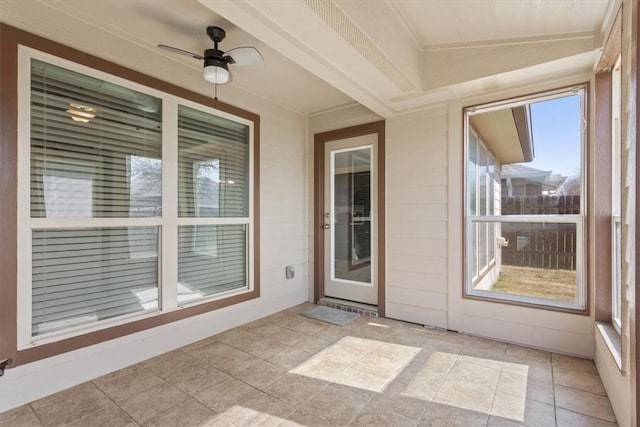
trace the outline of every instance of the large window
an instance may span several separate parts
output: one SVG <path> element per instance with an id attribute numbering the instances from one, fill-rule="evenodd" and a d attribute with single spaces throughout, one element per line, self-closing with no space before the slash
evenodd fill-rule
<path id="1" fill-rule="evenodd" d="M 585 88 L 581 86 L 532 97 L 496 103 L 465 109 L 466 190 L 465 227 L 465 296 L 484 298 L 548 307 L 581 311 L 586 309 L 586 291 L 582 277 L 583 265 L 583 150 L 585 134 Z"/>
<path id="2" fill-rule="evenodd" d="M 19 72 L 27 78 L 20 85 L 19 209 L 26 214 L 19 218 L 19 249 L 21 256 L 19 279 L 18 345 L 20 349 L 250 291 L 253 287 L 252 248 L 253 231 L 252 174 L 253 122 L 246 120 L 21 47 Z"/>

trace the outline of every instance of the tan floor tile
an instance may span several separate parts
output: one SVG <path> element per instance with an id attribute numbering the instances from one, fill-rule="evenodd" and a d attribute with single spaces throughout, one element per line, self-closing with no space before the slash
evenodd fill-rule
<path id="1" fill-rule="evenodd" d="M 408 324 L 405 322 L 390 318 L 378 317 L 371 317 L 367 323 L 369 324 L 373 323 L 374 324 L 386 326 L 393 329 L 404 328 Z"/>
<path id="2" fill-rule="evenodd" d="M 334 344 L 330 341 L 322 339 L 322 337 L 312 336 L 307 336 L 298 342 L 295 347 L 301 350 L 311 354 L 316 354 L 321 351 Z"/>
<path id="3" fill-rule="evenodd" d="M 500 371 L 495 369 L 467 361 L 458 359 L 454 363 L 449 372 L 447 377 L 447 381 L 459 381 L 477 384 L 491 389 L 495 389 L 497 385 Z"/>
<path id="4" fill-rule="evenodd" d="M 376 351 L 381 345 L 380 341 L 353 336 L 347 336 L 340 340 L 340 343 L 352 348 L 359 350 L 365 353 Z"/>
<path id="5" fill-rule="evenodd" d="M 415 358 L 417 354 L 421 352 L 423 348 L 398 344 L 387 342 L 381 342 L 372 353 L 383 356 L 393 362 L 400 362 L 404 365 L 408 363 Z"/>
<path id="6" fill-rule="evenodd" d="M 578 413 L 561 408 L 556 408 L 557 427 L 614 427 L 618 426 L 615 422 L 611 422 L 596 418 L 590 417 L 586 415 Z"/>
<path id="7" fill-rule="evenodd" d="M 421 347 L 429 338 L 430 334 L 427 330 L 423 328 L 404 327 L 396 329 L 392 334 L 387 337 L 387 341 L 397 344 L 409 346 Z"/>
<path id="8" fill-rule="evenodd" d="M 124 410 L 138 423 L 143 423 L 152 418 L 159 413 L 189 398 L 187 394 L 181 391 L 169 384 L 164 382 L 120 402 L 119 405 Z"/>
<path id="9" fill-rule="evenodd" d="M 323 418 L 327 419 L 331 425 L 346 425 L 366 404 L 373 395 L 373 393 L 364 394 L 356 390 L 352 390 L 347 387 L 338 386 L 334 384 L 331 384 L 318 393 L 303 406 L 308 408 L 317 413 L 321 414 Z"/>
<path id="10" fill-rule="evenodd" d="M 395 329 L 385 325 L 381 325 L 372 321 L 359 330 L 355 336 L 366 339 L 383 341 L 387 339 L 395 330 Z"/>
<path id="11" fill-rule="evenodd" d="M 537 401 L 554 405 L 553 384 L 533 378 L 526 375 L 522 375 L 508 371 L 503 370 L 498 381 L 497 391 L 518 396 Z"/>
<path id="12" fill-rule="evenodd" d="M 389 396 L 379 394 L 374 396 L 363 410 L 363 412 L 368 410 L 386 413 L 394 413 L 415 421 L 419 420 L 426 410 L 428 406 L 428 402 L 424 400 L 407 396 L 399 395 L 393 395 Z"/>
<path id="13" fill-rule="evenodd" d="M 579 371 L 595 375 L 598 375 L 597 370 L 593 361 L 591 360 L 580 358 L 564 355 L 553 353 L 552 356 L 552 363 L 553 367 L 561 368 L 566 370 L 570 370 Z"/>
<path id="14" fill-rule="evenodd" d="M 110 427 L 114 426 L 123 427 L 134 427 L 138 425 L 129 414 L 127 414 L 124 410 L 112 403 L 104 408 L 90 414 L 68 425 L 70 426 L 79 427 Z"/>
<path id="15" fill-rule="evenodd" d="M 353 335 L 350 331 L 345 329 L 345 327 L 332 325 L 328 325 L 326 329 L 321 332 L 323 333 L 316 335 L 327 341 L 334 343 L 338 341 L 346 336 Z"/>
<path id="16" fill-rule="evenodd" d="M 319 334 L 328 327 L 326 324 L 316 321 L 307 318 L 300 315 L 290 316 L 278 319 L 278 326 L 293 330 L 307 335 L 315 335 Z"/>
<path id="17" fill-rule="evenodd" d="M 226 410 L 222 415 L 236 426 L 244 427 L 263 426 L 273 426 L 277 425 L 283 421 L 294 411 L 294 407 L 282 401 L 264 393 L 262 393 L 254 397 L 247 400 Z"/>
<path id="18" fill-rule="evenodd" d="M 352 387 L 360 388 L 371 391 L 378 392 L 383 392 L 387 384 L 390 384 L 391 378 L 387 377 L 383 377 L 351 367 L 346 369 L 336 378 L 335 382 Z"/>
<path id="19" fill-rule="evenodd" d="M 218 413 L 222 414 L 230 408 L 236 405 L 240 405 L 245 401 L 259 395 L 260 391 L 234 378 L 233 377 L 216 384 L 212 387 L 201 392 L 194 396 L 197 400 Z"/>
<path id="20" fill-rule="evenodd" d="M 206 366 L 201 360 L 181 351 L 175 351 L 166 354 L 164 359 L 162 356 L 155 358 L 156 362 L 152 364 L 141 363 L 141 365 L 159 377 L 166 380 L 180 376 L 187 372 L 194 370 L 197 367 L 202 367 Z"/>
<path id="21" fill-rule="evenodd" d="M 220 416 L 193 398 L 189 398 L 150 418 L 143 425 L 147 427 L 198 427 L 214 421 Z"/>
<path id="22" fill-rule="evenodd" d="M 79 385 L 31 403 L 32 408 L 44 425 L 58 425 L 71 423 L 112 404 L 108 397 L 93 384 L 89 382 Z"/>
<path id="23" fill-rule="evenodd" d="M 543 366 L 544 365 L 527 364 L 521 363 L 503 362 L 502 372 L 509 372 L 525 376 L 530 379 L 534 379 L 539 381 L 543 381 L 549 383 L 553 383 L 553 378 L 551 365 Z"/>
<path id="24" fill-rule="evenodd" d="M 267 361 L 282 367 L 285 369 L 292 369 L 298 366 L 308 360 L 312 355 L 296 348 L 284 346 L 279 352 L 267 358 Z"/>
<path id="25" fill-rule="evenodd" d="M 506 355 L 506 344 L 493 341 L 477 337 L 469 337 L 460 353 L 461 354 L 480 358 L 484 358 L 499 361 L 503 361 Z"/>
<path id="26" fill-rule="evenodd" d="M 431 403 L 418 425 L 420 427 L 432 427 L 436 426 L 459 427 L 485 427 L 488 419 L 488 414 L 483 412 L 478 412 L 444 404 Z"/>
<path id="27" fill-rule="evenodd" d="M 278 366 L 268 362 L 261 360 L 235 375 L 236 378 L 260 390 L 264 390 L 277 381 L 284 377 L 288 371 Z"/>
<path id="28" fill-rule="evenodd" d="M 532 364 L 530 363 L 549 365 L 551 364 L 551 353 L 547 351 L 511 344 L 507 344 L 505 355 L 505 361 L 519 363 Z"/>
<path id="29" fill-rule="evenodd" d="M 258 361 L 258 358 L 234 348 L 226 344 L 217 342 L 207 346 L 191 354 L 203 361 L 220 370 L 231 375 L 247 368 Z"/>
<path id="30" fill-rule="evenodd" d="M 284 334 L 287 333 L 288 330 L 274 323 L 275 322 L 267 321 L 269 322 L 264 322 L 254 327 L 242 328 L 253 334 L 258 336 L 271 338 L 277 340 Z"/>
<path id="31" fill-rule="evenodd" d="M 155 386 L 164 383 L 161 378 L 149 370 L 140 365 L 135 365 L 98 378 L 93 381 L 100 389 L 112 399 L 117 402 L 123 401 L 143 391 Z"/>
<path id="32" fill-rule="evenodd" d="M 438 391 L 434 397 L 433 402 L 454 406 L 460 408 L 488 414 L 491 408 L 493 397 L 495 392 L 495 388 L 475 383 L 459 381 L 452 381 L 447 378 L 441 385 Z"/>
<path id="33" fill-rule="evenodd" d="M 563 368 L 553 367 L 553 378 L 555 384 L 577 389 L 606 396 L 606 392 L 599 376 L 592 374 L 580 371 L 561 369 Z"/>
<path id="34" fill-rule="evenodd" d="M 202 340 L 197 341 L 191 344 L 181 347 L 179 350 L 186 353 L 191 354 L 197 351 L 203 347 L 205 347 L 211 344 L 215 343 L 215 339 L 213 337 L 209 337 Z"/>
<path id="35" fill-rule="evenodd" d="M 446 342 L 460 345 L 464 346 L 469 338 L 469 336 L 464 334 L 436 329 L 432 329 L 431 332 L 430 340 L 433 340 L 441 342 Z"/>
<path id="36" fill-rule="evenodd" d="M 354 364 L 361 360 L 368 353 L 366 352 L 349 346 L 342 341 L 338 341 L 315 355 L 314 358 L 326 359 L 345 366 L 349 366 Z"/>
<path id="37" fill-rule="evenodd" d="M 426 402 L 432 401 L 438 391 L 446 376 L 445 373 L 434 372 L 426 369 L 420 372 L 409 384 L 405 389 L 401 391 L 401 395 L 420 399 Z"/>
<path id="38" fill-rule="evenodd" d="M 291 373 L 330 382 L 335 381 L 342 376 L 344 371 L 347 369 L 348 365 L 342 364 L 326 358 L 316 356 L 301 364 L 289 371 Z"/>
<path id="39" fill-rule="evenodd" d="M 410 359 L 397 361 L 389 359 L 388 357 L 379 353 L 369 353 L 353 365 L 355 369 L 369 373 L 376 376 L 382 377 L 388 381 L 393 379 L 406 365 Z"/>
<path id="40" fill-rule="evenodd" d="M 327 386 L 328 382 L 308 377 L 293 374 L 289 374 L 270 386 L 265 392 L 291 405 L 296 407 L 310 399 Z"/>
<path id="41" fill-rule="evenodd" d="M 179 389 L 192 396 L 194 396 L 200 392 L 218 383 L 231 378 L 231 376 L 209 365 L 208 365 L 201 362 L 197 364 L 194 364 L 191 368 L 183 370 L 177 374 L 169 377 L 167 381 Z"/>
<path id="42" fill-rule="evenodd" d="M 41 427 L 42 424 L 37 417 L 29 405 L 26 405 L 19 407 L 0 414 L 0 427 Z"/>
<path id="43" fill-rule="evenodd" d="M 308 335 L 289 329 L 277 327 L 283 331 L 276 336 L 272 338 L 275 343 L 279 343 L 288 346 L 295 346 L 302 341 L 308 338 Z"/>
<path id="44" fill-rule="evenodd" d="M 427 369 L 431 371 L 440 373 L 447 374 L 457 359 L 457 354 L 452 354 L 436 350 L 428 349 L 423 349 L 426 359 L 423 365 L 424 369 Z"/>
<path id="45" fill-rule="evenodd" d="M 271 338 L 259 337 L 258 339 L 237 348 L 249 354 L 262 359 L 266 359 L 272 356 L 280 351 L 282 347 L 281 343 L 272 340 Z"/>
<path id="46" fill-rule="evenodd" d="M 324 419 L 321 414 L 307 407 L 303 407 L 298 409 L 290 415 L 278 427 L 326 427 L 330 425 L 328 420 Z"/>
<path id="47" fill-rule="evenodd" d="M 556 406 L 608 421 L 615 422 L 615 418 L 609 401 L 606 396 L 598 395 L 575 389 L 565 387 L 560 385 L 555 385 L 555 394 Z"/>
<path id="48" fill-rule="evenodd" d="M 431 336 L 422 346 L 422 348 L 428 351 L 438 351 L 453 355 L 458 355 L 463 348 L 463 344 L 446 340 L 440 340 L 441 336 Z"/>
<path id="49" fill-rule="evenodd" d="M 491 411 L 491 416 L 517 422 L 525 425 L 534 427 L 543 426 L 552 426 L 555 422 L 555 417 L 554 406 L 512 395 L 497 392 L 495 396 Z M 500 420 L 496 418 L 493 423 L 498 423 Z M 489 425 L 493 422 L 490 420 Z"/>
<path id="50" fill-rule="evenodd" d="M 373 408 L 366 408 L 357 415 L 349 425 L 350 426 L 364 426 L 387 427 L 414 427 L 416 424 L 416 420 L 408 418 L 394 412 L 388 412 L 381 408 L 371 407 Z"/>

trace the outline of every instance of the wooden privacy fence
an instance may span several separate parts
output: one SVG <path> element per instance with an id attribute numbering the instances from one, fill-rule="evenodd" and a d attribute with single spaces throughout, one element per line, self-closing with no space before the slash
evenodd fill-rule
<path id="1" fill-rule="evenodd" d="M 500 235 L 508 239 L 509 245 L 502 248 L 502 264 L 506 265 L 550 269 L 576 270 L 577 235 L 576 224 L 553 223 L 551 217 L 549 223 L 502 223 Z M 502 215 L 580 214 L 580 196 L 517 196 L 502 198 Z"/>
<path id="2" fill-rule="evenodd" d="M 501 200 L 501 211 L 502 215 L 538 215 L 545 214 L 549 215 L 570 214 L 580 214 L 580 196 L 575 195 L 559 196 L 548 196 L 525 196 L 503 197 Z"/>

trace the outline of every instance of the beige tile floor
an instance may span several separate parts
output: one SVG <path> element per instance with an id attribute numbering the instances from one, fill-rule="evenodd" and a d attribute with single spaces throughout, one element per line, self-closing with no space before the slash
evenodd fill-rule
<path id="1" fill-rule="evenodd" d="M 360 318 L 345 327 L 336 327 L 299 316 L 311 304 L 303 304 L 77 386 L 0 415 L 0 427 L 69 425 L 76 426 L 329 426 L 333 425 L 408 426 L 615 426 L 615 417 L 593 362 L 459 334 L 427 329 L 414 325 L 386 319 Z"/>

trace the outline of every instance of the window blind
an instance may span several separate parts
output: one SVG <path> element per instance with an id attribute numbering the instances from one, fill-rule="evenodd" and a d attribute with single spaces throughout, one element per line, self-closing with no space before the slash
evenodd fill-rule
<path id="1" fill-rule="evenodd" d="M 232 290 L 247 288 L 247 225 L 191 225 L 178 227 L 178 278 L 179 284 L 191 291 L 192 299 L 205 297 Z"/>
<path id="2" fill-rule="evenodd" d="M 90 218 L 96 225 L 89 228 L 47 229 L 46 222 L 38 229 L 32 230 L 32 320 L 32 337 L 57 332 L 107 319 L 158 309 L 158 227 L 129 227 L 105 228 L 100 226 L 100 218 L 152 217 L 161 215 L 162 192 L 161 177 L 161 100 L 154 97 L 47 63 L 31 59 L 31 165 L 30 176 L 31 218 Z"/>
<path id="3" fill-rule="evenodd" d="M 249 183 L 249 129 L 247 125 L 241 124 L 184 106 L 179 106 L 178 115 L 178 209 L 180 217 L 248 217 Z"/>
<path id="4" fill-rule="evenodd" d="M 32 335 L 36 336 L 106 319 L 139 312 L 158 309 L 158 227 L 131 227 L 127 228 L 92 228 L 67 230 L 34 230 L 32 241 Z"/>
<path id="5" fill-rule="evenodd" d="M 31 98 L 31 214 L 35 218 L 68 217 L 106 217 L 159 216 L 161 211 L 161 103 L 160 99 L 49 64 L 32 59 Z"/>

